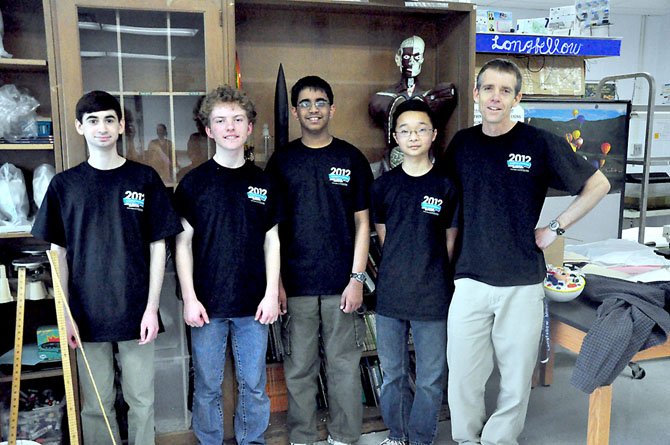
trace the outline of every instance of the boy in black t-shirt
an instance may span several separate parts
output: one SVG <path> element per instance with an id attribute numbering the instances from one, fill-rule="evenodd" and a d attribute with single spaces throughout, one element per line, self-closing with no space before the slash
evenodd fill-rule
<path id="1" fill-rule="evenodd" d="M 410 100 L 399 105 L 393 115 L 393 136 L 404 156 L 403 163 L 377 179 L 372 185 L 371 202 L 372 217 L 380 242 L 383 246 L 377 285 L 377 313 L 376 317 L 377 349 L 383 373 L 380 405 L 384 422 L 389 429 L 389 435 L 382 445 L 431 444 L 435 438 L 443 394 L 446 359 L 446 315 L 452 287 L 449 264 L 457 233 L 458 195 L 451 181 L 434 169 L 429 152 L 437 133 L 429 106 L 421 100 Z M 411 327 L 416 357 L 416 378 L 414 395 L 410 389 L 408 337 Z"/>
<path id="2" fill-rule="evenodd" d="M 125 159 L 116 152 L 116 141 L 125 128 L 119 101 L 104 91 L 93 91 L 81 97 L 76 107 L 76 131 L 85 137 L 89 153 L 88 161 L 54 176 L 50 184 L 32 230 L 34 236 L 50 242 L 59 259 L 60 275 L 73 317 L 67 324 L 68 341 L 72 349 L 81 346 L 85 352 L 116 442 L 121 444 L 115 415 L 114 360 L 113 346 L 117 346 L 124 397 L 128 404 L 129 444 L 154 444 L 154 343 L 160 324 L 158 309 L 166 257 L 165 238 L 182 231 L 180 224 L 161 179 L 152 168 Z M 84 443 L 101 444 L 111 442 L 87 369 L 78 357 L 79 380 L 83 397 L 81 415 Z M 74 336 L 78 330 L 82 344 Z"/>
<path id="3" fill-rule="evenodd" d="M 301 138 L 276 151 L 268 163 L 267 169 L 277 184 L 281 200 L 281 221 L 279 225 L 282 255 L 280 298 L 283 310 L 287 307 L 290 318 L 284 331 L 285 344 L 290 350 L 283 364 L 289 396 L 287 420 L 290 442 L 304 444 L 318 441 L 316 414 L 317 379 L 320 367 L 319 336 L 323 341 L 328 381 L 329 439 L 330 444 L 352 443 L 357 441 L 361 433 L 362 411 L 359 365 L 364 331 L 359 316 L 354 313 L 362 304 L 362 282 L 368 254 L 369 234 L 368 196 L 372 175 L 368 162 L 361 152 L 349 143 L 333 137 L 329 132 L 329 122 L 335 112 L 332 89 L 326 81 L 316 76 L 301 78 L 293 87 L 291 93 L 292 113 L 301 125 Z"/>
<path id="4" fill-rule="evenodd" d="M 244 145 L 252 131 L 256 115 L 253 103 L 242 91 L 222 85 L 208 94 L 200 106 L 200 116 L 207 134 L 216 143 L 216 153 L 212 159 L 193 169 L 184 177 L 176 191 L 176 204 L 185 230 L 177 236 L 176 259 L 184 303 L 184 320 L 191 328 L 191 345 L 195 372 L 193 410 L 193 431 L 201 444 L 222 444 L 224 435 L 222 410 L 220 405 L 227 339 L 230 334 L 238 385 L 238 398 L 235 416 L 235 438 L 240 445 L 265 443 L 263 435 L 269 422 L 270 402 L 265 390 L 266 380 L 265 362 L 269 325 L 277 319 L 279 311 L 278 299 L 280 255 L 274 193 L 264 172 L 244 159 Z"/>
<path id="5" fill-rule="evenodd" d="M 448 316 L 448 355 L 449 375 L 448 393 L 453 439 L 460 443 L 503 444 L 514 445 L 523 429 L 530 392 L 532 375 L 536 362 L 543 316 L 543 282 L 546 272 L 542 251 L 568 228 L 593 208 L 609 190 L 609 183 L 604 175 L 571 149 L 565 140 L 548 132 L 511 119 L 511 111 L 521 100 L 522 75 L 516 64 L 504 59 L 494 59 L 483 66 L 477 77 L 474 96 L 482 115 L 482 125 L 458 131 L 448 147 L 446 168 L 451 169 L 462 195 L 462 217 L 456 249 L 455 289 Z M 578 196 L 571 204 L 546 227 L 536 227 L 549 186 Z M 485 414 L 484 387 L 494 367 L 494 359 L 500 372 L 500 390 L 493 413 L 487 418 Z"/>

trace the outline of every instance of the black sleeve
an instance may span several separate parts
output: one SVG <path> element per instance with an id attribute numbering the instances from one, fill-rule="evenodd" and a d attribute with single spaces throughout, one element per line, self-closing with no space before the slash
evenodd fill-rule
<path id="1" fill-rule="evenodd" d="M 287 210 L 286 200 L 287 198 L 287 191 L 281 179 L 280 169 L 277 152 L 276 152 L 271 155 L 266 166 L 265 171 L 269 179 L 271 188 L 274 192 L 275 199 L 275 203 L 274 207 L 276 216 L 277 223 L 287 220 L 286 214 Z"/>
<path id="2" fill-rule="evenodd" d="M 570 193 L 572 195 L 578 194 L 587 180 L 597 171 L 596 167 L 592 165 L 580 155 L 572 150 L 568 142 L 556 135 L 547 132 L 543 132 L 544 139 L 547 147 L 547 158 L 550 169 L 549 185 L 553 188 Z"/>
<path id="3" fill-rule="evenodd" d="M 368 161 L 362 153 L 356 149 L 357 154 L 354 162 L 355 176 L 356 180 L 355 187 L 355 211 L 359 211 L 368 209 L 370 205 L 370 190 L 373 180 L 372 170 Z"/>
<path id="4" fill-rule="evenodd" d="M 57 185 L 58 180 L 52 180 L 48 187 L 47 191 L 35 219 L 31 232 L 33 236 L 56 245 L 67 248 L 65 229 L 60 210 L 61 206 Z"/>
<path id="5" fill-rule="evenodd" d="M 374 181 L 371 187 L 370 196 L 370 206 L 371 220 L 373 224 L 385 224 L 386 218 L 385 210 L 383 205 L 384 197 L 382 179 L 381 177 Z"/>
<path id="6" fill-rule="evenodd" d="M 147 213 L 148 231 L 147 230 L 149 242 L 157 241 L 175 235 L 183 230 L 178 216 L 173 206 L 168 192 L 158 174 L 152 169 L 151 176 L 151 181 L 147 189 L 147 195 L 145 199 L 146 204 L 145 211 Z"/>

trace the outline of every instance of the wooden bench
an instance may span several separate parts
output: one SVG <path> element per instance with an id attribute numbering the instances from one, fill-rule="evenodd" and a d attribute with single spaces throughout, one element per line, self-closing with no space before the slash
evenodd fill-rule
<path id="1" fill-rule="evenodd" d="M 564 303 L 557 303 L 551 302 L 549 307 L 550 317 L 551 352 L 547 363 L 539 366 L 539 383 L 545 386 L 551 385 L 553 381 L 554 349 L 555 345 L 559 345 L 574 353 L 579 353 L 586 333 L 596 318 L 596 306 L 579 299 Z M 587 436 L 587 445 L 609 445 L 610 424 L 612 393 L 612 385 L 598 387 L 589 397 L 589 402 Z M 646 360 L 670 357 L 670 340 L 663 344 L 637 353 L 632 360 L 636 362 Z"/>

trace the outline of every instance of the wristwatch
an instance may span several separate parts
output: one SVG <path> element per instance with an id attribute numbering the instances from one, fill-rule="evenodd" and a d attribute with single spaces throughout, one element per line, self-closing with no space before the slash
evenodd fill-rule
<path id="1" fill-rule="evenodd" d="M 556 220 L 551 220 L 548 225 L 549 229 L 555 232 L 559 236 L 564 234 L 566 230 L 560 227 L 560 223 Z"/>
<path id="2" fill-rule="evenodd" d="M 367 280 L 366 279 L 365 273 L 361 272 L 354 272 L 350 274 L 350 278 L 352 278 L 361 283 L 363 283 Z"/>

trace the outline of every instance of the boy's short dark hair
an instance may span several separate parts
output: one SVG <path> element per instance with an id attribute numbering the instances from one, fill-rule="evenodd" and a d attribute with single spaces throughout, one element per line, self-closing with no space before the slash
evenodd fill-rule
<path id="1" fill-rule="evenodd" d="M 291 90 L 291 104 L 293 107 L 297 107 L 297 102 L 300 92 L 305 89 L 310 89 L 323 91 L 326 95 L 330 104 L 334 105 L 334 97 L 332 89 L 328 82 L 317 76 L 307 76 L 300 79 L 295 83 Z"/>
<path id="2" fill-rule="evenodd" d="M 244 91 L 234 88 L 229 85 L 220 85 L 205 96 L 200 106 L 199 113 L 199 119 L 204 125 L 209 127 L 209 116 L 216 105 L 230 103 L 239 105 L 245 112 L 250 123 L 255 123 L 257 114 L 253 103 Z"/>
<path id="3" fill-rule="evenodd" d="M 122 119 L 122 113 L 119 101 L 112 95 L 104 91 L 95 90 L 83 95 L 76 104 L 76 119 L 82 124 L 84 114 L 108 110 L 113 110 L 116 114 L 119 121 Z"/>
<path id="4" fill-rule="evenodd" d="M 397 121 L 401 114 L 411 111 L 422 112 L 427 114 L 429 118 L 431 124 L 434 128 L 434 119 L 433 114 L 428 104 L 421 99 L 411 99 L 401 103 L 394 111 L 392 117 L 392 129 L 395 130 L 397 123 Z"/>
<path id="5" fill-rule="evenodd" d="M 502 58 L 497 58 L 489 61 L 483 65 L 478 74 L 476 80 L 476 87 L 479 91 L 481 87 L 482 77 L 484 72 L 491 69 L 505 73 L 514 74 L 516 79 L 515 88 L 515 96 L 521 91 L 522 83 L 522 75 L 520 70 L 516 64 L 510 60 Z"/>

